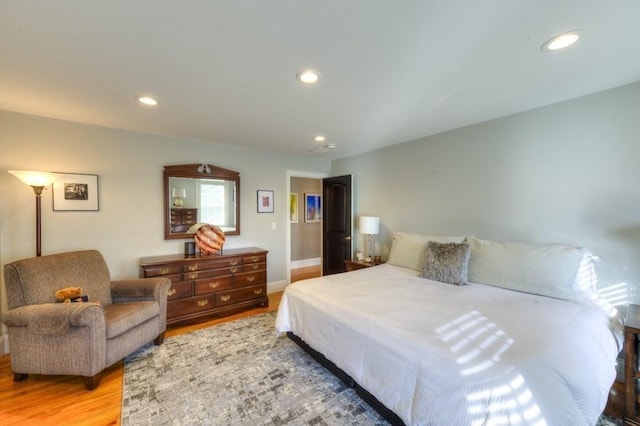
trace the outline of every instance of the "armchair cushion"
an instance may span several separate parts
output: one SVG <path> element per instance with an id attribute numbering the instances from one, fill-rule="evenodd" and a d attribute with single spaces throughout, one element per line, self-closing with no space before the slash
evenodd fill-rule
<path id="1" fill-rule="evenodd" d="M 159 306 L 157 302 L 153 301 L 143 301 L 137 302 L 115 303 L 105 307 L 107 330 L 107 339 L 111 339 L 120 335 L 155 317 L 159 317 Z"/>
<path id="2" fill-rule="evenodd" d="M 113 303 L 117 303 L 146 300 L 161 300 L 160 294 L 167 292 L 170 282 L 167 278 L 163 277 L 154 278 L 132 279 L 111 282 L 111 292 Z M 165 283 L 166 281 L 166 285 L 161 285 Z"/>

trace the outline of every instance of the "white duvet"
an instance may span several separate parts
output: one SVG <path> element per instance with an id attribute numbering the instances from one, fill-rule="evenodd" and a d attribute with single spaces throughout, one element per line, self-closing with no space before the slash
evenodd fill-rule
<path id="1" fill-rule="evenodd" d="M 622 334 L 620 322 L 595 303 L 574 303 L 474 283 L 460 287 L 419 278 L 415 271 L 386 264 L 371 268 L 298 282 L 288 286 L 282 298 L 275 325 L 279 332 L 293 332 L 332 361 L 395 413 L 408 425 L 572 425 L 594 425 L 606 404 L 608 392 L 615 378 L 615 360 L 621 348 Z"/>

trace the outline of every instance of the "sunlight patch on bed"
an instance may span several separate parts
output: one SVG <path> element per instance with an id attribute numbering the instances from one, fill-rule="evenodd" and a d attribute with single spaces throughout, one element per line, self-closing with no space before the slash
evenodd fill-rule
<path id="1" fill-rule="evenodd" d="M 511 337 L 478 311 L 472 310 L 439 327 L 436 331 L 440 340 L 449 344 L 449 348 L 456 356 L 456 362 L 462 367 L 459 373 L 462 376 L 469 376 L 481 373 L 495 366 L 515 342 Z M 486 425 L 486 419 L 491 418 L 491 426 L 529 424 L 539 426 L 547 426 L 546 420 L 541 417 L 541 411 L 525 381 L 524 377 L 513 370 L 497 373 L 503 376 L 502 384 L 477 392 L 473 392 L 467 395 L 468 407 L 467 411 L 473 418 L 472 425 Z"/>
<path id="2" fill-rule="evenodd" d="M 614 306 L 628 305 L 630 303 L 634 303 L 636 294 L 635 287 L 625 282 L 615 284 L 605 287 L 598 288 L 597 292 L 604 301 Z"/>

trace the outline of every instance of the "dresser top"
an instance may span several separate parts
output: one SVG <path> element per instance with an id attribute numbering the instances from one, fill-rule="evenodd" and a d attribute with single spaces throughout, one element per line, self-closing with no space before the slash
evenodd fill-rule
<path id="1" fill-rule="evenodd" d="M 202 253 L 198 253 L 190 256 L 182 254 L 164 255 L 158 256 L 144 257 L 140 259 L 140 266 L 148 266 L 160 264 L 175 263 L 180 263 L 207 260 L 218 259 L 231 256 L 241 256 L 263 254 L 269 253 L 268 251 L 257 247 L 245 247 L 243 248 L 224 249 L 219 253 L 208 254 Z"/>

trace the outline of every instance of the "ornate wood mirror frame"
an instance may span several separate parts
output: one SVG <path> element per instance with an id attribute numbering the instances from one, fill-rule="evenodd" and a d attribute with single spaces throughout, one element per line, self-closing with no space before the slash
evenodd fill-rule
<path id="1" fill-rule="evenodd" d="M 190 238 L 194 235 L 186 233 L 194 223 L 210 223 L 221 227 L 226 235 L 240 235 L 240 173 L 208 164 L 188 164 L 182 165 L 164 166 L 164 173 L 165 239 L 179 239 Z"/>

